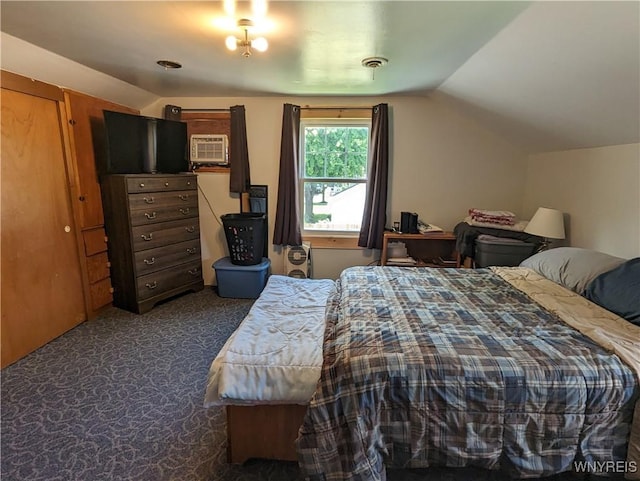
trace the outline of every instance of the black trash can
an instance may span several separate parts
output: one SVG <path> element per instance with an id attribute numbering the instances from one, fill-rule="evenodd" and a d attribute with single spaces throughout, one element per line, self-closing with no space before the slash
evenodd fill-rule
<path id="1" fill-rule="evenodd" d="M 232 264 L 243 266 L 261 264 L 263 257 L 267 225 L 266 224 L 266 214 L 260 213 L 234 213 L 232 214 L 226 214 L 221 216 L 228 246 L 230 260 Z"/>

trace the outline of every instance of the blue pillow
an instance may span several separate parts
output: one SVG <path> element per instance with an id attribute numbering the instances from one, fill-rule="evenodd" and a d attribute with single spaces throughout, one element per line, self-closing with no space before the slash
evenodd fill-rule
<path id="1" fill-rule="evenodd" d="M 590 283 L 585 290 L 584 295 L 589 300 L 637 325 L 640 325 L 640 258 L 634 258 L 607 272 L 601 274 Z"/>

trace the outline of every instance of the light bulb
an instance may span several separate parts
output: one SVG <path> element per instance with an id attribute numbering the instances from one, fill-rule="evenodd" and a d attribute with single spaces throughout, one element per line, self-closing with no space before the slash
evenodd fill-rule
<path id="1" fill-rule="evenodd" d="M 234 51 L 237 49 L 238 43 L 237 39 L 233 36 L 228 36 L 225 41 L 226 46 L 229 50 Z"/>
<path id="2" fill-rule="evenodd" d="M 267 1 L 265 0 L 252 0 L 252 7 L 253 13 L 255 18 L 261 18 L 265 16 L 267 11 Z"/>
<path id="3" fill-rule="evenodd" d="M 224 10 L 228 17 L 233 17 L 235 12 L 235 0 L 223 0 L 223 6 Z"/>
<path id="4" fill-rule="evenodd" d="M 251 46 L 257 50 L 257 51 L 262 52 L 266 51 L 268 48 L 268 44 L 267 40 L 263 37 L 259 37 L 251 41 Z"/>

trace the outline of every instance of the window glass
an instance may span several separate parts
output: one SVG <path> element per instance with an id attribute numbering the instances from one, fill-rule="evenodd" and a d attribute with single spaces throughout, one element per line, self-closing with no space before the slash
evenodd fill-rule
<path id="1" fill-rule="evenodd" d="M 364 207 L 368 168 L 367 168 L 369 133 L 370 123 L 368 119 L 346 120 L 329 119 L 313 120 L 308 119 L 301 122 L 301 197 L 301 206 L 303 231 L 318 231 L 355 233 L 359 231 Z"/>

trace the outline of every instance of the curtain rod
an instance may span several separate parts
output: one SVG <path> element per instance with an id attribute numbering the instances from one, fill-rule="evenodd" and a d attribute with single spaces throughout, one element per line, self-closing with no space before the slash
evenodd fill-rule
<path id="1" fill-rule="evenodd" d="M 326 107 L 314 107 L 307 106 L 299 108 L 302 110 L 360 110 L 373 108 L 370 106 L 356 106 L 334 107 L 330 106 Z M 180 110 L 183 112 L 230 112 L 230 108 L 208 109 L 192 109 L 184 108 Z"/>
<path id="2" fill-rule="evenodd" d="M 183 112 L 230 112 L 230 108 L 222 109 L 188 109 L 184 108 L 180 110 Z"/>
<path id="3" fill-rule="evenodd" d="M 360 110 L 373 108 L 370 106 L 361 106 L 357 107 L 353 106 L 339 107 L 312 107 L 307 106 L 303 107 L 300 107 L 301 110 Z"/>

